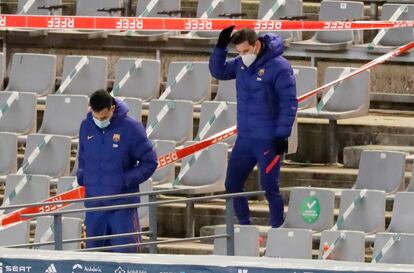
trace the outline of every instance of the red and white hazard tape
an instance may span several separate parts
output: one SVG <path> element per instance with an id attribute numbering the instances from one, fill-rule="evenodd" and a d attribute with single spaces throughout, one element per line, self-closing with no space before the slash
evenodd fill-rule
<path id="1" fill-rule="evenodd" d="M 235 25 L 236 29 L 245 28 L 250 28 L 259 31 L 315 31 L 338 30 L 361 30 L 384 29 L 408 27 L 414 27 L 414 21 L 398 21 L 394 22 L 386 21 L 316 21 L 264 20 L 238 19 L 213 19 L 191 18 L 149 18 L 127 17 L 93 17 L 71 16 L 46 16 L 24 15 L 0 15 L 0 28 L 44 29 L 77 30 L 104 30 L 127 31 L 138 31 L 142 30 L 155 31 L 217 31 L 222 29 L 231 25 Z"/>
<path id="2" fill-rule="evenodd" d="M 184 158 L 209 147 L 219 142 L 227 139 L 237 134 L 237 128 L 234 126 L 206 139 L 171 153 L 158 157 L 158 169 L 174 163 Z M 386 54 L 364 65 L 347 75 L 298 97 L 298 102 L 301 102 L 314 95 L 334 85 L 358 74 L 384 62 L 394 57 L 398 56 L 407 52 L 414 47 L 414 41 L 413 41 Z M 20 222 L 30 220 L 21 218 L 21 214 L 31 214 L 49 211 L 54 211 L 69 205 L 69 203 L 62 205 L 46 205 L 29 208 L 24 208 L 0 217 L 0 226 L 3 227 Z M 84 187 L 80 187 L 43 201 L 45 202 L 64 201 L 84 198 Z"/>

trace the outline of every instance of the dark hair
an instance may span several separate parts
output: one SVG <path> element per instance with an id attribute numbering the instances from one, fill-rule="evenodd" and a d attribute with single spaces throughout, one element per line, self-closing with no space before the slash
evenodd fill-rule
<path id="1" fill-rule="evenodd" d="M 93 93 L 90 98 L 90 103 L 89 101 L 90 106 L 94 112 L 99 112 L 103 110 L 103 109 L 110 108 L 114 104 L 114 100 L 113 98 L 107 91 L 103 90 L 98 90 Z"/>
<path id="2" fill-rule="evenodd" d="M 235 32 L 231 40 L 231 44 L 236 45 L 243 43 L 247 41 L 250 45 L 254 46 L 257 40 L 258 40 L 258 36 L 255 31 L 249 28 L 244 28 Z"/>

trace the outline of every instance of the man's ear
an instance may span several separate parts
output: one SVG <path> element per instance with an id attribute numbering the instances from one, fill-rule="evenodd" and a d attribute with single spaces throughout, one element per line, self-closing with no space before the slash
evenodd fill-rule
<path id="1" fill-rule="evenodd" d="M 110 109 L 112 110 L 110 111 L 115 111 L 115 105 L 112 105 Z"/>

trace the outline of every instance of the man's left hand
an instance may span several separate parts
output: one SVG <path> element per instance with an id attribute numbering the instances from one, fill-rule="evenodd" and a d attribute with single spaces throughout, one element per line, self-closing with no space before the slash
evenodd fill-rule
<path id="1" fill-rule="evenodd" d="M 274 142 L 274 147 L 276 156 L 277 155 L 282 155 L 288 152 L 288 139 L 286 138 L 276 138 Z"/>

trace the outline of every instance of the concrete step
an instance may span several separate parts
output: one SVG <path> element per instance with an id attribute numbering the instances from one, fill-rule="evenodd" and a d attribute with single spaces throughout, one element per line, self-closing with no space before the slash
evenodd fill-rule
<path id="1" fill-rule="evenodd" d="M 359 146 L 352 146 L 344 148 L 344 158 L 343 160 L 345 168 L 358 168 L 359 163 L 362 151 L 366 150 L 375 151 L 392 151 L 403 152 L 407 154 L 407 156 L 414 153 L 414 147 L 410 146 L 399 146 L 377 145 L 363 145 Z M 406 164 L 406 171 L 412 171 L 412 166 L 413 162 L 412 158 L 408 158 Z"/>

